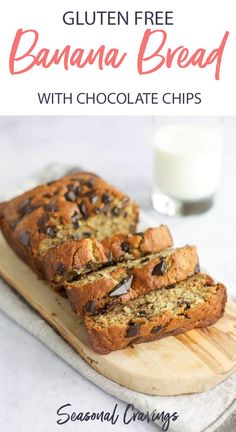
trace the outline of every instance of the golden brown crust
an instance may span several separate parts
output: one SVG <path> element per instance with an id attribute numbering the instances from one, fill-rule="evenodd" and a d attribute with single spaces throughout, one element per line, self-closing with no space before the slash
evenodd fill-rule
<path id="1" fill-rule="evenodd" d="M 216 293 L 212 294 L 206 302 L 198 304 L 196 307 L 188 310 L 187 317 L 182 315 L 174 315 L 168 312 L 160 316 L 155 317 L 150 321 L 141 322 L 138 336 L 127 337 L 127 327 L 129 316 L 125 325 L 116 324 L 107 328 L 98 326 L 92 316 L 86 315 L 84 321 L 88 334 L 91 346 L 94 351 L 100 354 L 107 354 L 112 351 L 116 350 L 123 349 L 133 344 L 156 340 L 168 336 L 177 335 L 195 328 L 207 327 L 215 323 L 224 313 L 227 297 L 225 285 L 220 284 L 216 284 Z M 159 329 L 156 333 L 151 332 L 154 328 Z"/>
<path id="2" fill-rule="evenodd" d="M 93 310 L 109 307 L 109 305 L 119 302 L 126 302 L 152 290 L 171 285 L 186 278 L 199 271 L 199 262 L 197 252 L 195 246 L 186 246 L 184 247 L 175 249 L 169 253 L 163 251 L 154 258 L 150 256 L 137 261 L 129 261 L 116 266 L 93 273 L 92 277 L 80 279 L 79 281 L 63 284 L 66 289 L 68 298 L 75 312 L 84 313 L 84 308 L 88 311 L 87 305 L 88 301 Z M 133 277 L 128 291 L 124 294 L 114 296 L 114 291 L 125 279 Z"/>
<path id="3" fill-rule="evenodd" d="M 107 257 L 104 251 L 102 244 L 94 238 L 86 238 L 88 239 L 73 240 L 65 242 L 49 249 L 44 258 L 43 264 L 45 277 L 55 288 L 60 287 L 63 281 L 71 278 L 75 275 L 85 274 L 91 270 L 96 269 L 96 266 L 101 266 L 108 263 Z"/>
<path id="4" fill-rule="evenodd" d="M 99 242 L 94 238 L 67 241 L 49 249 L 44 258 L 44 272 L 47 280 L 55 286 L 60 285 L 66 280 L 72 280 L 77 275 L 81 275 L 100 268 L 106 265 L 129 259 L 135 259 L 149 254 L 158 252 L 173 245 L 173 241 L 171 235 L 167 226 L 161 225 L 161 226 L 147 229 L 146 232 L 134 234 L 124 234 L 120 233 Z"/>
<path id="5" fill-rule="evenodd" d="M 100 240 L 119 231 L 127 234 L 135 231 L 138 218 L 138 207 L 131 199 L 94 174 L 82 172 L 78 172 L 66 176 L 61 179 L 37 187 L 11 200 L 0 205 L 0 226 L 7 241 L 17 254 L 35 271 L 42 277 L 42 258 L 50 247 L 73 238 L 81 238 L 93 235 Z"/>
<path id="6" fill-rule="evenodd" d="M 102 241 L 102 244 L 108 257 L 111 255 L 114 262 L 118 262 L 123 260 L 138 258 L 145 255 L 155 253 L 167 248 L 173 246 L 173 240 L 169 230 L 166 225 L 159 225 L 161 226 L 149 228 L 145 231 L 134 235 L 130 234 L 126 235 L 120 233 Z"/>
<path id="7" fill-rule="evenodd" d="M 139 267 L 134 270 L 134 278 L 132 287 L 136 292 L 137 290 L 140 296 L 151 289 L 157 289 L 165 286 L 174 284 L 185 279 L 196 272 L 196 268 L 199 272 L 199 260 L 196 248 L 195 246 L 184 246 L 186 247 L 176 248 L 173 252 L 168 259 L 168 269 L 163 275 L 153 276 L 153 269 L 161 260 L 161 258 L 154 260 L 141 268 Z"/>

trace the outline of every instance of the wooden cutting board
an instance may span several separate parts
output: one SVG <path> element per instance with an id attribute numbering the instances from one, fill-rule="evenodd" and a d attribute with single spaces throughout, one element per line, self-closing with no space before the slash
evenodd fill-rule
<path id="1" fill-rule="evenodd" d="M 103 375 L 124 386 L 136 391 L 152 395 L 175 395 L 200 392 L 210 389 L 230 376 L 236 369 L 236 303 L 229 301 L 224 317 L 213 326 L 202 330 L 194 330 L 176 337 L 169 337 L 159 341 L 142 344 L 106 355 L 98 355 L 91 350 L 85 331 L 78 316 L 72 312 L 68 300 L 56 293 L 45 283 L 37 279 L 35 275 L 14 253 L 8 246 L 0 233 L 0 275 L 21 294 L 24 298 L 78 353 L 86 362 Z"/>

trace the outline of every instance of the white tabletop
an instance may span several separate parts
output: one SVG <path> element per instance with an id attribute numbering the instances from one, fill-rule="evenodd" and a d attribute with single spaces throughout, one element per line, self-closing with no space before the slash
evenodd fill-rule
<path id="1" fill-rule="evenodd" d="M 60 162 L 83 166 L 100 174 L 135 198 L 153 220 L 153 224 L 167 223 L 170 227 L 177 244 L 197 244 L 202 264 L 215 278 L 225 282 L 231 294 L 235 294 L 236 278 L 235 265 L 236 219 L 235 189 L 236 183 L 236 129 L 235 118 L 224 119 L 225 127 L 225 154 L 221 187 L 214 208 L 202 216 L 183 218 L 170 218 L 160 216 L 150 208 L 150 194 L 152 187 L 152 156 L 151 145 L 154 121 L 147 117 L 94 118 L 82 117 L 60 118 L 56 117 L 40 118 L 0 117 L 0 197 L 6 190 L 18 187 L 31 175 L 49 163 Z M 47 348 L 1 313 L 0 318 L 0 360 L 1 380 L 0 403 L 1 408 L 0 429 L 7 432 L 56 431 L 65 429 L 56 424 L 56 411 L 62 404 L 71 403 L 74 411 L 112 411 L 116 402 L 121 413 L 126 405 L 104 392 L 82 377 Z M 76 423 L 64 426 L 69 431 L 121 431 L 121 423 L 115 425 L 90 422 Z M 138 431 L 157 430 L 154 426 L 146 423 L 137 422 L 123 427 L 131 432 Z"/>

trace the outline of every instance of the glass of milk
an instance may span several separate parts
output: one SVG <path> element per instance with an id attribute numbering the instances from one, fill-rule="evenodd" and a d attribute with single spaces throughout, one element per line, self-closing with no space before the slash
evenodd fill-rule
<path id="1" fill-rule="evenodd" d="M 152 195 L 152 201 L 154 209 L 160 213 L 172 216 L 177 215 L 199 214 L 205 212 L 213 205 L 214 197 L 220 183 L 223 148 L 223 127 L 218 123 L 208 124 L 206 123 L 186 121 L 185 123 L 174 122 L 157 127 L 154 136 L 154 170 L 155 188 Z"/>

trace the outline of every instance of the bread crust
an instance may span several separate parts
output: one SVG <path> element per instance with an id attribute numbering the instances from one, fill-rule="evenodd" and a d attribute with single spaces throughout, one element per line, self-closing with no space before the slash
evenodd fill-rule
<path id="1" fill-rule="evenodd" d="M 96 270 L 96 266 L 102 266 L 108 263 L 108 260 L 101 242 L 100 242 L 94 238 L 89 238 L 85 239 L 67 241 L 49 249 L 46 254 L 43 261 L 44 274 L 46 279 L 51 283 L 54 288 L 60 288 L 62 282 L 73 275 L 71 274 L 85 274 L 92 270 Z"/>
<path id="2" fill-rule="evenodd" d="M 77 282 L 67 283 L 64 284 L 68 298 L 72 306 L 73 310 L 77 313 L 83 314 L 88 302 L 92 306 L 93 310 L 103 309 L 111 306 L 118 302 L 124 303 L 141 295 L 150 291 L 174 284 L 185 279 L 199 271 L 199 261 L 197 251 L 195 246 L 187 246 L 175 249 L 167 254 L 166 260 L 167 264 L 164 274 L 152 274 L 154 269 L 162 262 L 165 255 L 163 250 L 156 258 L 151 258 L 148 262 L 144 262 L 138 265 L 134 261 L 133 268 L 129 262 L 113 267 L 103 274 L 102 271 L 97 272 L 94 279 L 84 277 L 83 279 Z M 127 293 L 115 297 L 111 296 L 111 292 L 115 290 L 118 284 L 128 277 L 132 277 L 132 281 Z"/>
<path id="3" fill-rule="evenodd" d="M 188 310 L 187 317 L 183 316 L 176 316 L 169 312 L 166 312 L 160 316 L 154 317 L 151 321 L 141 322 L 139 336 L 127 337 L 127 325 L 118 324 L 104 328 L 97 325 L 92 316 L 84 315 L 84 321 L 92 349 L 99 354 L 107 354 L 112 351 L 123 349 L 134 344 L 156 340 L 169 336 L 180 334 L 195 328 L 207 327 L 215 323 L 223 315 L 227 299 L 226 289 L 224 285 L 220 283 L 214 286 L 217 288 L 216 294 L 211 295 L 209 299 L 193 308 Z M 153 328 L 160 328 L 160 331 L 155 334 L 151 332 Z"/>
<path id="4" fill-rule="evenodd" d="M 126 235 L 120 233 L 104 240 L 102 242 L 106 255 L 108 256 L 112 253 L 112 258 L 114 262 L 118 262 L 124 259 L 132 259 L 138 258 L 145 255 L 155 253 L 167 248 L 173 246 L 173 240 L 169 228 L 165 225 L 159 225 L 161 226 L 149 228 L 145 231 L 134 235 L 130 234 Z M 123 247 L 124 243 L 130 245 L 130 250 L 126 251 Z"/>
<path id="5" fill-rule="evenodd" d="M 39 276 L 43 277 L 42 261 L 43 257 L 49 248 L 57 244 L 70 239 L 94 236 L 100 240 L 119 231 L 124 233 L 135 232 L 139 212 L 137 204 L 124 194 L 94 174 L 83 172 L 79 172 L 67 175 L 60 179 L 37 187 L 0 205 L 0 226 L 4 236 L 11 247 Z"/>
<path id="6" fill-rule="evenodd" d="M 92 270 L 96 270 L 109 264 L 131 259 L 135 259 L 149 254 L 158 252 L 173 245 L 172 237 L 167 226 L 163 225 L 153 228 L 149 228 L 142 233 L 132 234 L 125 234 L 119 233 L 100 242 L 93 238 L 67 241 L 49 249 L 44 258 L 44 271 L 46 279 L 55 287 L 59 287 L 66 280 L 71 279 L 77 275 L 82 275 Z"/>

